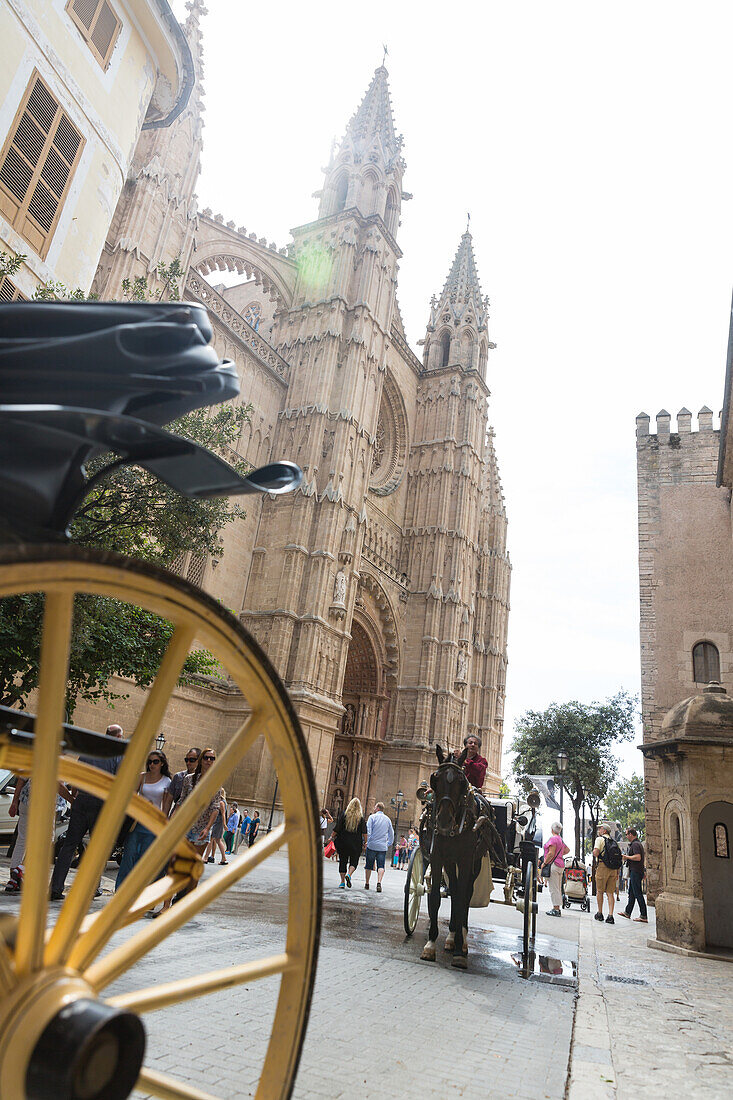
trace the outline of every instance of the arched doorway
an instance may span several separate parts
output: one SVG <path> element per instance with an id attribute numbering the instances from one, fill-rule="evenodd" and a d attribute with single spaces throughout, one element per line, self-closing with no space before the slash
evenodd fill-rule
<path id="1" fill-rule="evenodd" d="M 708 949 L 724 948 L 729 950 L 733 948 L 733 851 L 730 844 L 733 839 L 733 802 L 719 801 L 706 805 L 699 816 L 701 871 L 706 941 Z"/>
<path id="2" fill-rule="evenodd" d="M 384 656 L 377 631 L 369 621 L 355 617 L 352 626 L 342 694 L 342 699 L 345 709 L 340 730 L 335 739 L 332 757 L 328 801 L 331 812 L 345 806 L 351 798 L 358 797 L 367 813 L 385 737 L 389 710 L 389 701 L 385 686 Z"/>

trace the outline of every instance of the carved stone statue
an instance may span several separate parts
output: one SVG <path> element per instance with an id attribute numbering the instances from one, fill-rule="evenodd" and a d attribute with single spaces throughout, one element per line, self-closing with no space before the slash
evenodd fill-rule
<path id="1" fill-rule="evenodd" d="M 457 658 L 457 669 L 456 680 L 459 682 L 467 682 L 467 658 L 464 650 L 459 650 Z"/>
<path id="2" fill-rule="evenodd" d="M 339 570 L 336 575 L 334 582 L 334 591 L 333 596 L 334 604 L 341 605 L 345 605 L 346 599 L 346 575 L 344 570 Z"/>
<path id="3" fill-rule="evenodd" d="M 355 719 L 355 707 L 350 703 L 346 705 L 345 712 L 342 719 L 342 731 L 343 735 L 348 736 L 352 735 L 354 731 Z"/>
<path id="4" fill-rule="evenodd" d="M 343 754 L 338 757 L 335 768 L 334 781 L 339 784 L 345 784 L 348 776 L 348 759 L 346 755 Z"/>
<path id="5" fill-rule="evenodd" d="M 335 819 L 342 811 L 344 806 L 344 794 L 342 790 L 337 788 L 333 793 L 332 804 L 332 811 Z"/>

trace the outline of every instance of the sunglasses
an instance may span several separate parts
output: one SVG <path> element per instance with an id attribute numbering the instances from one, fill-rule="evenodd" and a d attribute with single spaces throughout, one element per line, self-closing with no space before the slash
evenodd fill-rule
<path id="1" fill-rule="evenodd" d="M 199 760 L 197 756 L 186 756 L 183 760 L 187 763 L 195 763 Z"/>
<path id="2" fill-rule="evenodd" d="M 202 760 L 208 762 L 212 762 L 216 760 L 216 757 L 212 755 L 204 755 L 203 757 L 202 755 Z"/>
<path id="3" fill-rule="evenodd" d="M 159 758 L 152 758 L 147 761 L 148 766 L 152 764 L 158 764 L 162 765 L 163 761 Z"/>

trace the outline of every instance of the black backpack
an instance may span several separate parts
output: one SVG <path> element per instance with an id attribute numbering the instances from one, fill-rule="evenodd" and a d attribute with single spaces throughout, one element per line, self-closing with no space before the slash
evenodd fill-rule
<path id="1" fill-rule="evenodd" d="M 603 849 L 600 855 L 600 859 L 608 868 L 617 870 L 621 868 L 622 864 L 622 856 L 620 848 L 617 842 L 607 835 L 606 835 Z"/>

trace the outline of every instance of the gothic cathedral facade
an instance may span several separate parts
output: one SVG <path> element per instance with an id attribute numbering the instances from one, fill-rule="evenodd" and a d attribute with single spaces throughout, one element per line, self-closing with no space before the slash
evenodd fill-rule
<path id="1" fill-rule="evenodd" d="M 265 650 L 288 688 L 309 744 L 319 797 L 334 811 L 356 794 L 365 806 L 403 791 L 414 819 L 414 789 L 433 767 L 435 741 L 456 749 L 469 731 L 479 734 L 489 765 L 485 790 L 496 793 L 500 781 L 510 569 L 506 545 L 506 513 L 488 414 L 488 301 L 481 293 L 471 235 L 464 232 L 441 294 L 431 301 L 421 362 L 407 344 L 397 301 L 398 243 L 405 163 L 392 118 L 387 70 L 379 66 L 328 166 L 314 221 L 293 230 L 293 242 L 282 250 L 195 203 L 202 137 L 201 0 L 190 0 L 186 28 L 199 78 L 188 106 L 172 127 L 143 134 L 92 288 L 103 297 L 118 296 L 121 282 L 179 256 L 186 272 L 183 296 L 204 303 L 211 311 L 217 349 L 239 366 L 243 400 L 254 406 L 237 451 L 255 466 L 284 456 L 304 470 L 302 487 L 290 497 L 247 502 L 247 516 L 225 530 L 221 561 L 181 560 L 178 568 L 232 608 Z M 233 703 L 224 686 L 181 690 L 181 716 L 170 731 L 173 747 L 201 741 L 201 728 L 225 738 Z M 236 796 L 261 810 L 270 805 L 274 777 L 259 759 L 237 778 Z M 216 271 L 227 272 L 227 285 L 216 285 Z"/>

